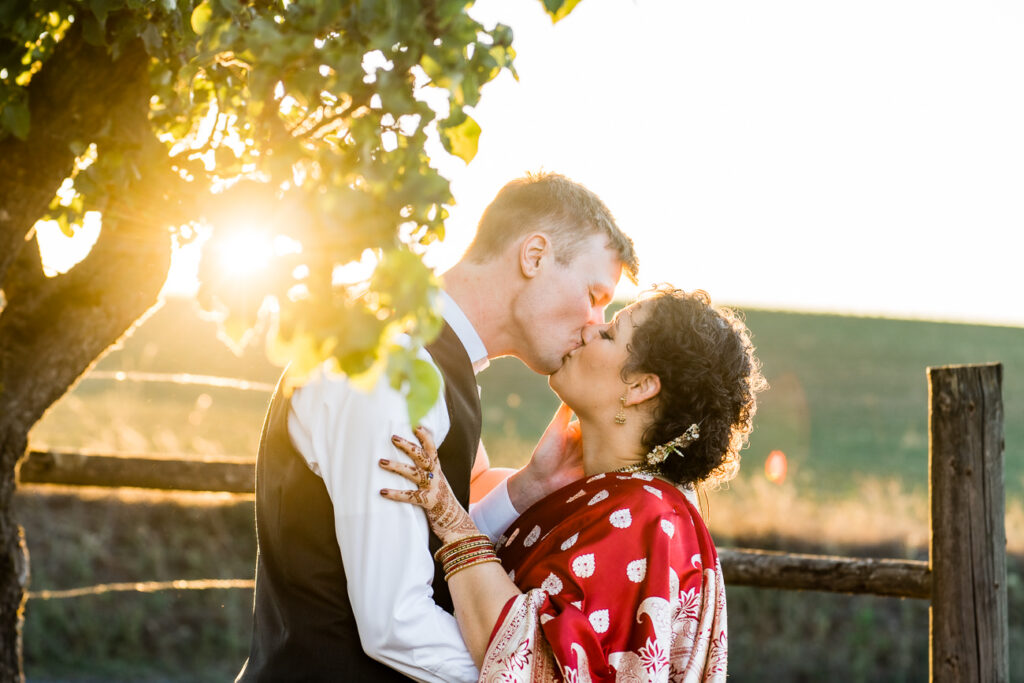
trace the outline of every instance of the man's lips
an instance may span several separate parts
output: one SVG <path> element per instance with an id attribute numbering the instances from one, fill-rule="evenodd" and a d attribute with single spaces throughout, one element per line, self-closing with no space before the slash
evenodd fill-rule
<path id="1" fill-rule="evenodd" d="M 567 353 L 563 355 L 562 360 L 563 364 L 580 348 L 585 344 L 583 337 L 582 330 L 579 339 L 575 341 L 575 345 Z"/>

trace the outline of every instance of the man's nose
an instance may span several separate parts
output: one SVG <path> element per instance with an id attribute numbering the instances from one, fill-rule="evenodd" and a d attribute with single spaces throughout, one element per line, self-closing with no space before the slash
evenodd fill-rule
<path id="1" fill-rule="evenodd" d="M 604 316 L 605 307 L 596 305 L 591 307 L 590 316 L 586 323 L 589 325 L 597 325 L 604 324 L 605 321 Z"/>

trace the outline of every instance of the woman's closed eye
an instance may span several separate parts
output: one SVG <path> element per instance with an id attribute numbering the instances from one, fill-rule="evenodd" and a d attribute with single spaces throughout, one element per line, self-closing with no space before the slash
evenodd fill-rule
<path id="1" fill-rule="evenodd" d="M 607 328 L 606 330 L 602 330 L 599 334 L 602 339 L 608 340 L 612 340 L 612 336 L 608 333 Z"/>

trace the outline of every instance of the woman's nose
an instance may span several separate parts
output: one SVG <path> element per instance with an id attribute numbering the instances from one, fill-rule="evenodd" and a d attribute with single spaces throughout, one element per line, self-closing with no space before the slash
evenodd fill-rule
<path id="1" fill-rule="evenodd" d="M 582 333 L 582 337 L 584 344 L 590 343 L 594 338 L 598 337 L 600 333 L 607 325 L 603 323 L 601 324 L 590 324 L 584 327 Z"/>

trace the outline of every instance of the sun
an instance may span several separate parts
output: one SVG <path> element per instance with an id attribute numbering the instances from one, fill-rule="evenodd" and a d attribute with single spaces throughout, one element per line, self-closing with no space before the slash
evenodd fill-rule
<path id="1" fill-rule="evenodd" d="M 233 230 L 224 236 L 218 236 L 209 246 L 215 250 L 215 256 L 223 274 L 229 277 L 249 278 L 257 275 L 266 270 L 275 254 L 273 241 L 264 231 L 254 230 Z"/>

